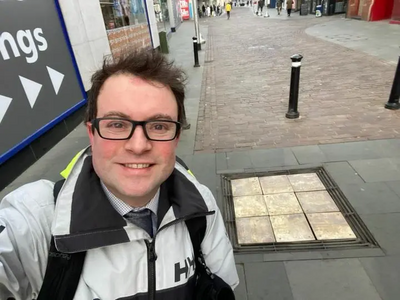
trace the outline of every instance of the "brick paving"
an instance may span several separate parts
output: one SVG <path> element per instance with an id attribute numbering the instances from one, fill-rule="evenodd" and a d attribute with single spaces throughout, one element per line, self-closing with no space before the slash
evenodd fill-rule
<path id="1" fill-rule="evenodd" d="M 227 21 L 224 17 L 208 19 L 208 37 L 205 49 L 206 55 L 195 147 L 195 152 L 219 152 L 260 148 L 271 148 L 301 145 L 310 145 L 400 137 L 400 112 L 387 110 L 383 107 L 388 98 L 395 71 L 394 65 L 369 55 L 307 35 L 305 29 L 318 23 L 327 22 L 331 18 L 296 17 L 289 19 L 285 17 L 281 19 L 254 17 L 247 8 L 234 9 L 231 20 Z M 288 104 L 291 65 L 290 56 L 298 52 L 304 56 L 301 72 L 299 104 L 300 119 L 290 120 L 285 118 Z"/>

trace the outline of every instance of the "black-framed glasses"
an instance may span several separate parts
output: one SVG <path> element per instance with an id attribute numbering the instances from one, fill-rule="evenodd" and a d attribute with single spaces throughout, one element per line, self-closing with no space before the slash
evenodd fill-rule
<path id="1" fill-rule="evenodd" d="M 111 140 L 127 140 L 131 138 L 137 125 L 142 126 L 145 135 L 148 140 L 155 141 L 169 141 L 174 140 L 177 136 L 181 127 L 179 122 L 168 120 L 159 120 L 137 121 L 121 118 L 96 118 L 91 123 L 98 133 L 101 138 Z"/>

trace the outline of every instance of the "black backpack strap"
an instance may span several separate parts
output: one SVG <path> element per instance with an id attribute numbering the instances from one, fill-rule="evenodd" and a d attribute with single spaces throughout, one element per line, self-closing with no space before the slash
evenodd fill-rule
<path id="1" fill-rule="evenodd" d="M 73 300 L 80 278 L 85 258 L 86 252 L 82 252 L 71 254 L 63 253 L 58 251 L 55 246 L 54 238 L 52 235 L 48 257 L 48 261 L 43 283 L 40 291 L 37 300 Z M 57 200 L 57 197 L 65 180 L 60 180 L 55 183 L 53 190 L 54 199 Z"/>
<path id="2" fill-rule="evenodd" d="M 189 232 L 193 247 L 196 261 L 199 256 L 199 253 L 201 249 L 201 244 L 204 238 L 207 224 L 205 215 L 204 217 L 199 217 L 187 220 L 185 222 Z M 183 166 L 186 170 L 190 170 L 189 168 L 183 160 L 177 156 L 176 157 L 176 161 Z"/>
<path id="3" fill-rule="evenodd" d="M 58 195 L 65 181 L 65 179 L 64 179 L 57 181 L 54 186 L 53 189 L 53 194 L 55 203 L 56 203 Z"/>
<path id="4" fill-rule="evenodd" d="M 180 164 L 187 170 L 189 170 L 189 168 L 182 159 L 177 156 L 176 157 L 176 161 Z"/>
<path id="5" fill-rule="evenodd" d="M 199 217 L 187 220 L 185 222 L 189 232 L 193 247 L 196 263 L 198 262 L 198 258 L 200 255 L 201 248 L 201 244 L 203 240 L 205 235 L 207 222 L 205 216 L 201 216 L 203 217 Z"/>

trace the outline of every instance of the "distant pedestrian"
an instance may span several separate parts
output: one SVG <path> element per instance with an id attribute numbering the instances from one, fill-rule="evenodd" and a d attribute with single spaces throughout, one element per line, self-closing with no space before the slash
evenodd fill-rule
<path id="1" fill-rule="evenodd" d="M 206 9 L 207 12 L 207 16 L 210 17 L 211 11 L 210 5 L 209 7 L 208 5 Z"/>
<path id="2" fill-rule="evenodd" d="M 277 0 L 276 6 L 277 4 L 277 10 L 279 16 L 282 10 L 282 8 L 283 0 Z"/>
<path id="3" fill-rule="evenodd" d="M 217 9 L 217 16 L 220 16 L 221 12 L 221 8 L 220 4 L 218 4 Z"/>
<path id="4" fill-rule="evenodd" d="M 260 16 L 262 16 L 262 13 L 264 5 L 264 0 L 260 0 L 258 1 L 257 16 L 259 11 L 260 11 Z"/>
<path id="5" fill-rule="evenodd" d="M 230 3 L 227 3 L 225 8 L 227 15 L 227 19 L 229 20 L 230 19 L 231 5 Z"/>
<path id="6" fill-rule="evenodd" d="M 202 10 L 203 16 L 206 16 L 206 8 L 204 4 L 202 6 Z"/>
<path id="7" fill-rule="evenodd" d="M 286 3 L 286 5 L 288 17 L 290 17 L 294 2 L 293 0 L 287 0 Z"/>

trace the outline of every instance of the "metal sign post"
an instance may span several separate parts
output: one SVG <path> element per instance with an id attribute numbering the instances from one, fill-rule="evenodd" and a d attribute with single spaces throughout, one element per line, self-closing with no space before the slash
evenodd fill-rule
<path id="1" fill-rule="evenodd" d="M 199 50 L 201 50 L 200 32 L 199 26 L 198 13 L 198 8 L 197 0 L 193 0 L 193 9 L 194 17 L 195 31 L 195 35 L 197 38 L 198 47 L 196 48 Z"/>

